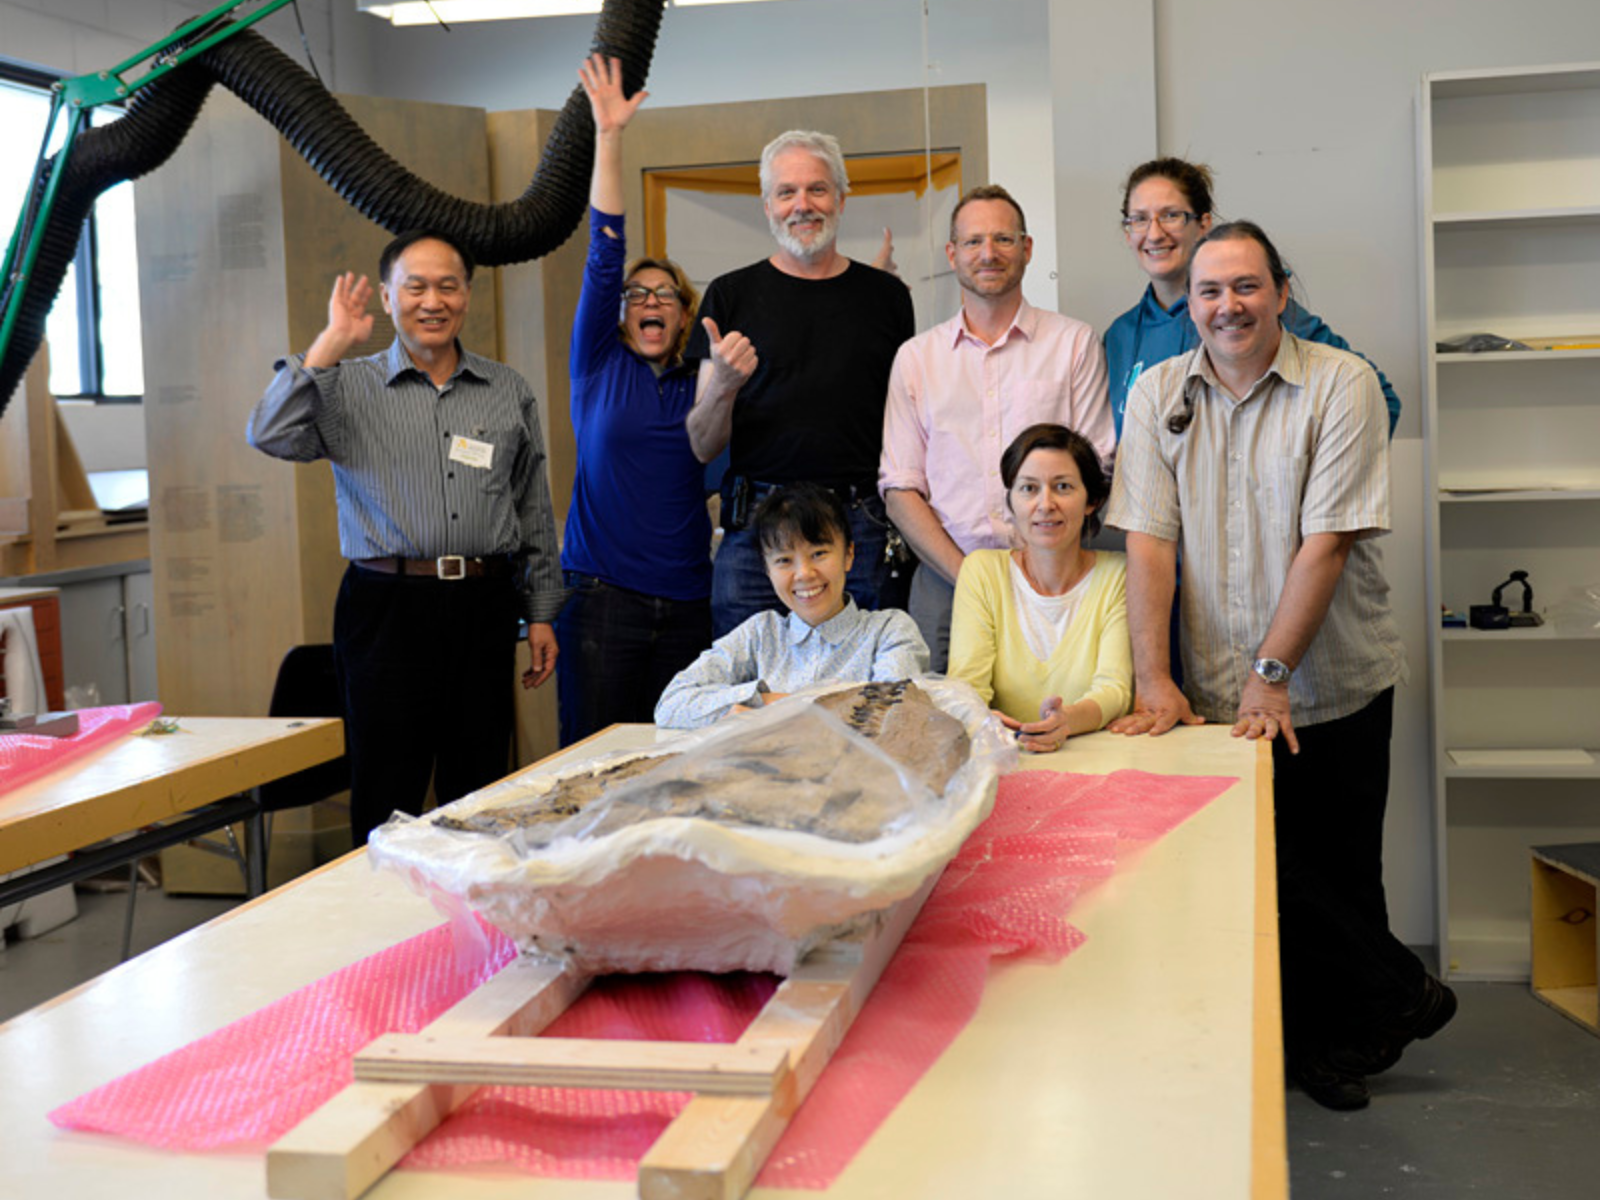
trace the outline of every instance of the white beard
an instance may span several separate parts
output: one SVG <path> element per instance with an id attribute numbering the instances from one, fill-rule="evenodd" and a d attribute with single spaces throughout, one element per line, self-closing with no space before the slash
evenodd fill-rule
<path id="1" fill-rule="evenodd" d="M 822 228 L 810 243 L 803 242 L 788 230 L 787 225 L 775 218 L 769 216 L 769 226 L 774 238 L 785 252 L 802 261 L 810 262 L 822 257 L 832 248 L 836 240 L 838 229 L 838 213 L 822 215 Z"/>

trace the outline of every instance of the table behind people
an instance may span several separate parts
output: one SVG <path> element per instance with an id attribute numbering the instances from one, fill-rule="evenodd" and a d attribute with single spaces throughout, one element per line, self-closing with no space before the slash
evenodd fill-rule
<path id="1" fill-rule="evenodd" d="M 1212 196 L 1213 176 L 1208 166 L 1169 156 L 1150 160 L 1132 169 L 1124 184 L 1121 223 L 1127 243 L 1150 281 L 1139 303 L 1116 319 L 1104 335 L 1109 378 L 1109 399 L 1120 439 L 1129 392 L 1142 372 L 1163 361 L 1195 349 L 1201 343 L 1187 302 L 1187 279 L 1195 246 L 1216 220 Z M 1323 321 L 1290 297 L 1280 320 L 1284 328 L 1300 338 L 1358 353 Z M 1401 408 L 1401 401 L 1382 371 L 1377 372 L 1389 413 L 1389 433 L 1392 438 Z"/>
<path id="2" fill-rule="evenodd" d="M 558 676 L 561 745 L 566 746 L 616 722 L 649 722 L 664 687 L 711 643 L 711 529 L 706 509 L 702 467 L 690 444 L 685 424 L 695 394 L 695 367 L 681 358 L 695 314 L 697 294 L 680 266 L 667 259 L 644 258 L 626 266 L 621 139 L 647 92 L 624 97 L 619 63 L 594 54 L 579 71 L 596 124 L 596 149 L 590 193 L 590 246 L 571 340 L 571 416 L 576 439 L 577 465 L 562 551 L 565 583 L 573 590 L 556 623 L 563 664 Z M 753 350 L 731 370 L 746 377 L 755 364 Z"/>
<path id="3" fill-rule="evenodd" d="M 1027 305 L 1021 287 L 1032 249 L 1022 208 L 1005 188 L 990 183 L 967 191 L 954 209 L 946 253 L 961 288 L 962 308 L 953 318 L 900 346 L 891 375 L 878 484 L 890 517 L 920 559 L 910 589 L 909 609 L 929 646 L 935 672 L 947 669 L 954 586 L 965 555 L 981 549 L 1006 549 L 1012 544 L 1006 488 L 999 471 L 1002 450 L 1026 427 L 1046 422 L 1067 426 L 1086 436 L 1107 465 L 1114 449 L 1114 423 L 1106 399 L 1106 374 L 1101 343 L 1087 323 Z"/>
<path id="4" fill-rule="evenodd" d="M 709 284 L 686 356 L 701 359 L 698 394 L 687 423 L 691 442 L 703 463 L 730 447 L 730 466 L 722 487 L 723 541 L 714 565 L 712 600 L 714 633 L 721 637 L 755 612 L 779 608 L 748 516 L 774 486 L 802 481 L 818 482 L 837 492 L 848 503 L 856 558 L 847 587 L 861 608 L 904 607 L 910 571 L 889 558 L 894 538 L 876 486 L 889 373 L 896 349 L 915 332 L 910 292 L 897 278 L 840 254 L 835 241 L 849 186 L 841 149 L 831 134 L 791 130 L 772 140 L 762 151 L 760 170 L 763 205 L 777 248 L 770 258 L 717 278 Z M 758 360 L 753 373 L 741 383 L 728 368 L 752 349 Z"/>
<path id="5" fill-rule="evenodd" d="M 463 349 L 458 338 L 470 301 L 473 266 L 470 254 L 448 234 L 422 230 L 399 235 L 384 250 L 379 263 L 381 302 L 394 321 L 397 337 L 385 352 L 358 359 L 344 357 L 373 333 L 370 282 L 347 271 L 334 283 L 327 324 L 305 355 L 278 360 L 275 378 L 251 414 L 247 436 L 253 447 L 294 463 L 329 459 L 334 476 L 341 554 L 350 561 L 336 602 L 333 636 L 352 777 L 352 832 L 356 846 L 395 809 L 420 814 L 431 775 L 438 800 L 448 801 L 502 777 L 509 762 L 517 618 L 527 620 L 531 665 L 523 686 L 540 686 L 553 672 L 558 651 L 552 623 L 564 600 L 539 414 L 530 386 L 516 371 Z"/>

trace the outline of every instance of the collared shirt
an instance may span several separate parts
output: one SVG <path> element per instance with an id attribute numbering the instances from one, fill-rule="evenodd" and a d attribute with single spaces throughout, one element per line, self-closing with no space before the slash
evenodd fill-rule
<path id="1" fill-rule="evenodd" d="M 1349 715 L 1405 676 L 1404 650 L 1389 608 L 1380 552 L 1371 538 L 1389 529 L 1389 464 L 1385 406 L 1374 370 L 1357 356 L 1285 333 L 1270 369 L 1240 401 L 1218 382 L 1203 348 L 1144 371 L 1130 396 L 1107 522 L 1120 528 L 1178 542 L 1182 563 L 1181 620 L 1184 689 L 1196 711 L 1208 720 L 1233 722 L 1251 664 L 1276 612 L 1293 559 L 1307 535 L 1359 532 L 1322 623 L 1290 681 L 1291 712 L 1296 725 L 1316 724 Z M 1173 434 L 1166 422 L 1183 409 L 1185 396 L 1193 402 L 1193 420 L 1185 433 Z"/>
<path id="2" fill-rule="evenodd" d="M 928 671 L 929 654 L 913 620 L 897 608 L 863 612 L 848 596 L 843 611 L 815 628 L 795 614 L 766 611 L 756 614 L 722 637 L 672 680 L 661 696 L 653 716 L 658 727 L 691 728 L 705 726 L 726 715 L 734 705 L 760 706 L 764 692 L 787 693 L 816 684 L 905 680 Z"/>
<path id="3" fill-rule="evenodd" d="M 304 369 L 303 355 L 277 360 L 275 377 L 251 415 L 246 435 L 252 447 L 293 463 L 329 459 L 334 473 L 341 554 L 351 560 L 378 557 L 511 556 L 522 564 L 518 585 L 526 620 L 553 621 L 564 600 L 542 434 L 535 399 L 525 379 L 508 367 L 463 350 L 451 379 L 437 388 L 396 339 L 385 352 L 323 368 Z M 452 458 L 452 445 L 460 436 L 479 444 L 477 463 Z"/>
<path id="4" fill-rule="evenodd" d="M 1196 349 L 1200 343 L 1198 332 L 1191 318 L 1186 295 L 1180 296 L 1169 309 L 1164 309 L 1156 298 L 1153 285 L 1148 285 L 1138 304 L 1117 318 L 1107 330 L 1104 343 L 1109 377 L 1109 401 L 1120 438 L 1128 395 L 1141 373 L 1158 363 Z M 1359 354 L 1350 344 L 1316 315 L 1307 311 L 1291 297 L 1279 319 L 1284 329 L 1302 339 L 1314 341 Z M 1379 370 L 1377 376 L 1387 404 L 1391 439 L 1401 411 L 1401 401 L 1386 376 Z"/>
<path id="5" fill-rule="evenodd" d="M 1000 457 L 1017 433 L 1041 421 L 1063 424 L 1085 436 L 1108 466 L 1115 446 L 1114 423 L 1108 404 L 1105 359 L 1098 338 L 1086 323 L 1055 313 L 1036 309 L 1023 301 L 1010 327 L 992 346 L 970 333 L 962 313 L 900 347 L 891 375 L 878 480 L 880 493 L 898 488 L 922 494 L 962 552 L 1011 546 L 1011 527 L 1000 472 Z"/>

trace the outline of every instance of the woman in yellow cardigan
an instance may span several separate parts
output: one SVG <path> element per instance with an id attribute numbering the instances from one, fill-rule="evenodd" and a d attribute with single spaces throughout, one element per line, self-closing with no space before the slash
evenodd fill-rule
<path id="1" fill-rule="evenodd" d="M 1001 473 L 1018 549 L 976 551 L 966 556 L 958 577 L 952 616 L 949 676 L 971 683 L 1017 736 L 1021 748 L 1042 753 L 1060 749 L 1069 736 L 1096 731 L 1129 709 L 1132 695 L 1132 662 L 1127 622 L 1125 556 L 1119 553 L 1088 550 L 1082 543 L 1099 530 L 1099 511 L 1109 495 L 1109 483 L 1091 443 L 1063 425 L 1037 424 L 1022 431 L 1002 455 Z"/>

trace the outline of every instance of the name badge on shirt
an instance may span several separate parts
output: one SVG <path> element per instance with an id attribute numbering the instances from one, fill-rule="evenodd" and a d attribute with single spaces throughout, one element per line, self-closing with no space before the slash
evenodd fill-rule
<path id="1" fill-rule="evenodd" d="M 457 436 L 452 439 L 448 458 L 452 461 L 481 469 L 487 469 L 491 466 L 494 448 L 493 444 L 463 436 Z"/>

